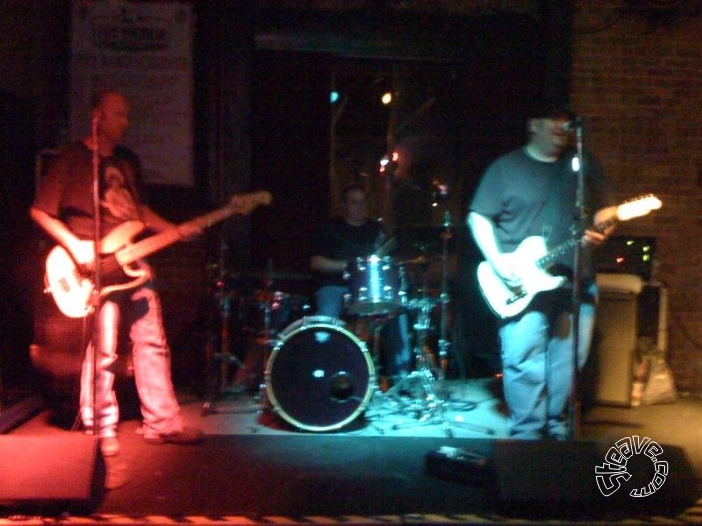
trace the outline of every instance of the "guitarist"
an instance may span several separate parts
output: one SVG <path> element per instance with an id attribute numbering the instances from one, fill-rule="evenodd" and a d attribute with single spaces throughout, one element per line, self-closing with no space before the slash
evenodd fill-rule
<path id="1" fill-rule="evenodd" d="M 572 163 L 578 152 L 569 145 L 569 125 L 575 117 L 565 105 L 547 103 L 533 109 L 527 122 L 528 140 L 525 145 L 498 158 L 486 169 L 469 206 L 467 224 L 484 257 L 499 278 L 511 289 L 518 291 L 521 284 L 520 263 L 505 256 L 516 250 L 524 238 L 542 235 L 548 247 L 555 247 L 573 237 L 579 214 L 576 206 L 577 170 Z M 567 276 L 564 286 L 538 294 L 519 315 L 500 320 L 498 327 L 503 371 L 503 387 L 509 411 L 509 433 L 514 439 L 567 439 L 572 433 L 564 414 L 574 379 L 572 313 L 572 286 L 574 254 L 571 249 L 559 259 L 549 272 Z M 609 233 L 586 229 L 582 245 L 581 298 L 578 366 L 583 367 L 587 357 L 594 327 L 596 291 L 590 246 L 602 244 Z M 585 225 L 594 225 L 616 214 L 616 200 L 611 184 L 593 155 L 584 154 L 585 204 Z"/>
<path id="2" fill-rule="evenodd" d="M 139 220 L 155 233 L 176 227 L 140 201 L 141 173 L 139 159 L 135 153 L 120 144 L 129 124 L 129 103 L 122 94 L 113 90 L 102 90 L 95 95 L 92 102 L 92 134 L 66 148 L 53 162 L 37 193 L 30 214 L 32 219 L 71 254 L 76 264 L 90 270 L 94 261 L 93 157 L 96 149 L 99 158 L 100 240 L 125 221 Z M 86 432 L 97 431 L 103 456 L 114 456 L 120 451 L 117 433 L 119 410 L 113 387 L 114 377 L 111 367 L 117 359 L 118 330 L 121 316 L 128 317 L 136 385 L 141 404 L 144 438 L 149 443 L 171 443 L 188 444 L 202 442 L 202 431 L 183 426 L 171 379 L 169 350 L 165 336 L 159 298 L 150 279 L 139 286 L 107 295 L 95 317 L 99 342 L 94 360 L 90 344 L 81 371 L 80 415 Z M 181 232 L 184 237 L 193 237 L 201 233 L 200 229 L 186 224 Z M 141 270 L 150 271 L 145 261 L 138 261 Z M 93 376 L 93 361 L 96 365 Z"/>

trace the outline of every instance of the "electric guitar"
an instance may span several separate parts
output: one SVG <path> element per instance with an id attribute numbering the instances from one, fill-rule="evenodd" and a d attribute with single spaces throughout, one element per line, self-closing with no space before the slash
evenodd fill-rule
<path id="1" fill-rule="evenodd" d="M 550 250 L 547 249 L 546 240 L 540 236 L 532 236 L 523 240 L 514 252 L 500 255 L 516 271 L 521 279 L 521 284 L 518 288 L 509 287 L 498 275 L 492 266 L 486 261 L 481 262 L 477 268 L 478 283 L 482 294 L 492 311 L 501 318 L 508 318 L 520 314 L 529 304 L 537 293 L 557 289 L 566 281 L 566 277 L 550 275 L 547 271 L 558 259 L 576 246 L 580 240 L 571 239 Z M 600 233 L 620 222 L 643 216 L 662 206 L 661 200 L 649 194 L 618 205 L 615 216 L 592 227 Z"/>
<path id="2" fill-rule="evenodd" d="M 226 205 L 205 215 L 187 221 L 178 226 L 133 243 L 132 239 L 147 228 L 141 221 L 128 221 L 118 226 L 102 239 L 99 244 L 101 279 L 103 286 L 100 292 L 100 299 L 111 293 L 136 287 L 148 280 L 150 276 L 148 271 L 134 264 L 138 260 L 184 239 L 179 226 L 191 225 L 201 229 L 207 228 L 235 214 L 247 215 L 260 205 L 268 205 L 272 200 L 271 194 L 265 191 L 233 196 Z M 61 312 L 68 317 L 79 318 L 87 316 L 93 309 L 91 299 L 95 286 L 91 279 L 92 271 L 76 263 L 69 251 L 59 245 L 52 249 L 46 258 L 45 292 L 50 293 Z"/>

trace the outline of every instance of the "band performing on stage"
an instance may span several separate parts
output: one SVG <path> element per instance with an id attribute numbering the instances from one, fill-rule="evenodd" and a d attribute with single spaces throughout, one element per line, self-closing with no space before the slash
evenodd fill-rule
<path id="1" fill-rule="evenodd" d="M 216 413 L 218 401 L 235 392 L 259 397 L 261 410 L 302 431 L 339 430 L 368 412 L 373 403 L 383 402 L 416 417 L 418 423 L 434 422 L 450 427 L 443 414 L 448 402 L 441 384 L 465 371 L 464 357 L 453 348 L 454 321 L 466 302 L 454 302 L 456 276 L 471 272 L 486 305 L 494 313 L 500 349 L 502 387 L 509 412 L 509 433 L 512 438 L 565 440 L 577 434 L 578 373 L 586 361 L 592 337 L 597 291 L 594 276 L 592 248 L 604 242 L 618 222 L 639 217 L 661 206 L 651 194 L 618 205 L 610 183 L 595 157 L 570 141 L 580 122 L 565 105 L 548 102 L 533 109 L 527 122 L 527 143 L 489 164 L 460 222 L 472 236 L 482 260 L 473 271 L 457 254 L 452 212 L 444 206 L 441 223 L 432 222 L 433 209 L 448 197 L 448 186 L 436 180 L 419 184 L 403 179 L 401 165 L 389 181 L 389 218 L 371 219 L 368 212 L 369 189 L 362 179 L 347 183 L 339 196 L 340 213 L 315 226 L 306 270 L 298 274 L 274 271 L 272 257 L 265 272 L 229 268 L 224 240 L 210 276 L 204 414 Z M 170 375 L 170 355 L 151 269 L 144 258 L 177 242 L 198 239 L 207 229 L 233 216 L 246 216 L 276 200 L 268 190 L 236 194 L 223 207 L 177 225 L 165 220 L 144 203 L 140 158 L 120 143 L 129 123 L 129 104 L 121 92 L 107 89 L 96 94 L 92 107 L 92 134 L 61 152 L 42 180 L 30 215 L 57 243 L 46 259 L 46 286 L 60 312 L 68 318 L 96 318 L 82 367 L 80 413 L 83 430 L 98 435 L 105 456 L 118 454 L 119 407 L 114 388 L 119 330 L 127 319 L 145 439 L 153 443 L 200 443 L 202 432 L 183 426 Z M 491 429 L 473 426 L 489 435 Z"/>

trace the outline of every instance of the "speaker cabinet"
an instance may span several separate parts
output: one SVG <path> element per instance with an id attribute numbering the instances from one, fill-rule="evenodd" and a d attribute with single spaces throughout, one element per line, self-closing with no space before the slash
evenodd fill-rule
<path id="1" fill-rule="evenodd" d="M 595 401 L 604 404 L 629 406 L 631 402 L 632 383 L 638 327 L 637 315 L 638 309 L 637 294 L 612 292 L 606 290 L 601 292 L 597 313 L 593 350 L 594 370 L 594 383 Z"/>
<path id="2" fill-rule="evenodd" d="M 641 339 L 646 338 L 656 351 L 665 351 L 667 347 L 667 289 L 657 284 L 645 284 L 639 293 L 623 292 L 601 289 L 595 328 L 595 334 L 589 367 L 595 402 L 607 405 L 630 406 L 632 401 L 632 389 L 637 361 L 637 348 L 640 344 Z"/>
<path id="3" fill-rule="evenodd" d="M 97 438 L 77 433 L 68 433 L 64 435 L 50 436 L 42 436 L 6 435 L 0 436 L 0 506 L 5 505 L 15 507 L 50 507 L 56 505 L 64 506 L 87 507 L 97 503 L 103 495 L 106 471 L 104 461 L 100 452 Z"/>

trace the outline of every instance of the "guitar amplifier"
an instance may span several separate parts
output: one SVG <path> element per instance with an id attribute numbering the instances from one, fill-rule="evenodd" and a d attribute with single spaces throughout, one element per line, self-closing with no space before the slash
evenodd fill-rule
<path id="1" fill-rule="evenodd" d="M 597 248 L 594 252 L 594 260 L 596 271 L 602 273 L 632 274 L 640 277 L 645 281 L 650 280 L 655 272 L 654 266 L 656 258 L 656 241 L 655 237 L 639 236 L 612 236 L 607 242 Z"/>

